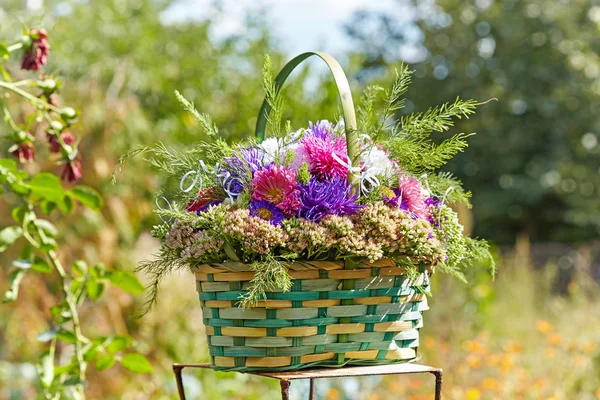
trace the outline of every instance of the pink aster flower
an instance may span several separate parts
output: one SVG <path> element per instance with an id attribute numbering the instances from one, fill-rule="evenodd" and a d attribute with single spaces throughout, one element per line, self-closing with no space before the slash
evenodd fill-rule
<path id="1" fill-rule="evenodd" d="M 402 199 L 401 204 L 406 206 L 407 210 L 411 212 L 420 218 L 426 218 L 428 214 L 428 208 L 425 202 L 420 182 L 416 179 L 403 175 L 399 176 L 399 183 L 398 190 Z"/>
<path id="2" fill-rule="evenodd" d="M 294 215 L 300 209 L 301 205 L 298 199 L 299 192 L 297 188 L 296 177 L 296 172 L 288 168 L 272 165 L 264 169 L 255 172 L 252 182 L 253 190 L 252 200 L 265 200 L 274 204 L 288 216 Z"/>
<path id="3" fill-rule="evenodd" d="M 306 134 L 300 146 L 303 152 L 308 155 L 309 161 L 310 172 L 315 175 L 320 179 L 330 179 L 336 177 L 347 177 L 348 173 L 348 169 L 347 165 L 348 161 L 346 145 L 346 139 L 339 137 L 332 137 L 332 135 L 314 135 Z M 337 159 L 342 159 L 342 163 Z"/>

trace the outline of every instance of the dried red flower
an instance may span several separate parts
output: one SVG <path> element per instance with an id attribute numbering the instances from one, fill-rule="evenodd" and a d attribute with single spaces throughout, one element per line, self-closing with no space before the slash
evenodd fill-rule
<path id="1" fill-rule="evenodd" d="M 61 173 L 61 179 L 70 183 L 74 182 L 82 177 L 82 171 L 81 162 L 79 158 L 74 158 L 76 159 L 72 160 L 65 164 Z"/>
<path id="2" fill-rule="evenodd" d="M 47 58 L 49 53 L 50 45 L 49 45 L 47 32 L 43 29 L 33 29 L 29 35 L 32 40 L 31 46 L 26 51 L 20 67 L 25 70 L 31 70 L 36 71 L 47 63 Z"/>
<path id="3" fill-rule="evenodd" d="M 48 142 L 50 151 L 54 153 L 59 153 L 61 150 L 61 146 L 56 135 L 48 133 L 46 135 Z M 68 131 L 61 132 L 61 137 L 63 141 L 66 145 L 72 145 L 75 141 L 75 136 Z"/>
<path id="4" fill-rule="evenodd" d="M 32 162 L 35 158 L 35 149 L 32 143 L 28 142 L 23 142 L 19 144 L 17 149 L 12 152 L 13 155 L 18 158 L 21 163 Z"/>

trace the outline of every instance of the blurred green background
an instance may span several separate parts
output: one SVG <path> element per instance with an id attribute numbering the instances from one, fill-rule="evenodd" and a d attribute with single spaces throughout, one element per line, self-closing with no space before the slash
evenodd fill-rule
<path id="1" fill-rule="evenodd" d="M 177 88 L 201 110 L 211 115 L 229 141 L 252 135 L 263 94 L 259 82 L 264 53 L 270 53 L 275 69 L 302 50 L 327 50 L 342 62 L 357 96 L 367 83 L 391 84 L 394 66 L 405 60 L 416 72 L 404 112 L 421 111 L 459 96 L 483 101 L 493 97 L 499 100 L 483 106 L 473 118 L 457 122 L 455 132 L 477 132 L 469 148 L 447 166 L 473 191 L 473 210 L 460 210 L 468 231 L 494 242 L 500 271 L 495 282 L 484 271 L 471 273 L 468 286 L 437 275 L 421 338 L 422 362 L 446 369 L 446 399 L 600 399 L 600 199 L 600 0 L 442 0 L 434 1 L 302 0 L 248 2 L 195 0 L 2 0 L 0 7 L 0 39 L 18 36 L 21 22 L 48 30 L 52 48 L 48 70 L 64 77 L 63 97 L 83 114 L 76 134 L 82 136 L 84 182 L 105 195 L 105 207 L 101 215 L 81 211 L 80 217 L 58 222 L 67 258 L 82 257 L 131 270 L 158 247 L 148 233 L 156 218 L 151 211 L 160 182 L 139 159 L 119 174 L 116 186 L 109 179 L 119 155 L 137 145 L 159 142 L 179 147 L 205 139 L 192 118 L 181 110 L 172 92 Z M 193 277 L 183 274 L 165 281 L 158 306 L 147 317 L 137 318 L 143 300 L 116 291 L 92 306 L 84 306 L 84 329 L 102 333 L 128 333 L 136 338 L 136 347 L 154 362 L 154 374 L 139 377 L 117 367 L 105 372 L 90 371 L 89 397 L 93 399 L 175 399 L 172 362 L 206 362 L 208 357 Z M 46 308 L 54 302 L 55 286 L 29 274 L 17 305 L 0 305 L 0 399 L 34 398 L 36 382 L 33 364 L 44 347 L 34 337 L 46 328 Z M 338 111 L 336 92 L 325 69 L 316 60 L 286 85 L 287 116 L 297 128 L 311 120 L 334 119 Z M 428 377 L 319 381 L 319 395 L 328 399 L 431 398 L 432 382 Z M 204 371 L 185 374 L 188 398 L 276 399 L 278 384 L 253 377 Z M 8 205 L 0 202 L 0 229 L 10 217 Z M 293 384 L 293 395 L 301 399 L 308 386 Z M 0 288 L 4 289 L 6 269 L 0 269 Z"/>

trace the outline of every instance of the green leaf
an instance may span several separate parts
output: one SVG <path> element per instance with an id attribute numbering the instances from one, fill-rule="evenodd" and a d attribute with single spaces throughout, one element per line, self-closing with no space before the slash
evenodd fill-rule
<path id="1" fill-rule="evenodd" d="M 10 52 L 7 47 L 6 45 L 0 43 L 0 57 L 3 58 L 7 58 L 10 56 Z"/>
<path id="2" fill-rule="evenodd" d="M 10 272 L 8 276 L 8 281 L 10 288 L 5 294 L 2 302 L 5 303 L 14 301 L 18 298 L 19 285 L 25 274 L 27 270 L 21 269 L 17 269 Z"/>
<path id="3" fill-rule="evenodd" d="M 0 159 L 0 167 L 3 168 L 4 168 L 12 172 L 16 171 L 17 169 L 17 164 L 15 160 L 13 159 Z"/>
<path id="4" fill-rule="evenodd" d="M 123 356 L 121 360 L 121 364 L 127 369 L 133 372 L 140 373 L 152 373 L 152 366 L 146 358 L 140 354 L 136 353 L 131 353 Z"/>
<path id="5" fill-rule="evenodd" d="M 44 258 L 40 257 L 35 257 L 35 258 L 31 266 L 34 271 L 42 273 L 51 273 L 52 271 L 52 267 Z"/>
<path id="6" fill-rule="evenodd" d="M 91 277 L 96 278 L 103 278 L 105 274 L 105 265 L 102 263 L 97 263 L 91 268 L 90 273 Z"/>
<path id="7" fill-rule="evenodd" d="M 145 289 L 138 279 L 135 274 L 125 271 L 110 271 L 105 275 L 111 283 L 115 286 L 127 292 L 137 295 L 143 293 Z"/>
<path id="8" fill-rule="evenodd" d="M 82 204 L 90 209 L 94 211 L 99 211 L 103 204 L 103 200 L 100 194 L 95 190 L 89 187 L 80 185 L 75 187 L 68 192 L 69 196 L 77 200 Z"/>
<path id="9" fill-rule="evenodd" d="M 59 178 L 50 173 L 43 172 L 33 177 L 27 186 L 31 189 L 32 193 L 46 200 L 57 203 L 61 203 L 66 195 L 66 191 L 62 187 Z"/>
<path id="10" fill-rule="evenodd" d="M 82 278 L 86 276 L 88 271 L 88 267 L 86 262 L 82 260 L 77 260 L 77 261 L 73 263 L 71 267 L 73 272 L 76 277 Z"/>
<path id="11" fill-rule="evenodd" d="M 22 228 L 17 226 L 13 226 L 11 227 L 7 227 L 0 231 L 0 253 L 4 252 L 7 249 L 18 239 L 23 235 Z"/>
<path id="12" fill-rule="evenodd" d="M 74 205 L 73 201 L 69 196 L 65 196 L 62 201 L 57 203 L 58 207 L 61 211 L 62 213 L 66 215 L 71 213 L 74 207 Z"/>
<path id="13" fill-rule="evenodd" d="M 46 235 L 50 237 L 54 237 L 57 235 L 58 231 L 54 225 L 49 221 L 44 219 L 36 219 L 35 221 L 34 219 L 34 224 L 42 230 Z"/>
<path id="14" fill-rule="evenodd" d="M 56 209 L 57 205 L 56 203 L 45 200 L 40 204 L 40 208 L 43 213 L 48 216 Z"/>
<path id="15" fill-rule="evenodd" d="M 27 212 L 28 211 L 26 207 L 22 206 L 14 208 L 11 212 L 12 218 L 19 224 L 23 224 L 24 219 Z"/>
<path id="16" fill-rule="evenodd" d="M 57 338 L 62 341 L 69 344 L 75 344 L 76 342 L 76 338 L 75 334 L 71 331 L 70 331 L 62 329 L 57 333 Z"/>
<path id="17" fill-rule="evenodd" d="M 97 369 L 101 371 L 111 368 L 114 364 L 116 360 L 112 354 L 105 354 L 98 358 L 98 359 L 95 364 Z"/>
<path id="18" fill-rule="evenodd" d="M 36 340 L 40 342 L 48 342 L 57 336 L 57 331 L 52 330 L 50 331 L 43 332 L 37 335 Z"/>
<path id="19" fill-rule="evenodd" d="M 91 300 L 95 301 L 96 300 L 101 297 L 101 296 L 104 291 L 105 286 L 102 282 L 92 279 L 93 280 L 88 280 L 86 284 L 86 289 L 87 293 Z"/>
<path id="20" fill-rule="evenodd" d="M 110 342 L 107 347 L 107 351 L 114 354 L 125 349 L 131 345 L 133 341 L 131 337 L 127 336 L 115 336 L 111 338 Z"/>

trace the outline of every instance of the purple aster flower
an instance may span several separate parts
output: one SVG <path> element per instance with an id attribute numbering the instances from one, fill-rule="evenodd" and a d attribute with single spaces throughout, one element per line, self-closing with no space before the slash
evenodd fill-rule
<path id="1" fill-rule="evenodd" d="M 324 140 L 329 136 L 333 136 L 333 124 L 326 120 L 322 120 L 315 123 L 309 122 L 309 126 L 308 131 L 314 136 L 320 139 Z"/>
<path id="2" fill-rule="evenodd" d="M 245 186 L 250 184 L 255 172 L 264 167 L 264 154 L 257 149 L 252 147 L 246 149 L 242 149 L 235 156 L 223 158 L 224 168 L 221 172 L 229 172 L 230 176 L 227 180 L 226 185 L 227 185 L 226 189 L 233 195 L 238 195 L 244 190 Z"/>
<path id="3" fill-rule="evenodd" d="M 356 214 L 363 206 L 356 203 L 357 198 L 357 194 L 352 192 L 352 188 L 347 182 L 346 178 L 335 177 L 330 180 L 320 181 L 312 176 L 308 184 L 299 186 L 300 194 L 299 198 L 302 204 L 300 211 L 300 216 L 312 221 L 316 221 L 329 214 L 337 215 L 352 214 Z"/>
<path id="4" fill-rule="evenodd" d="M 277 226 L 282 224 L 282 222 L 285 217 L 284 213 L 275 206 L 276 205 L 265 200 L 254 200 L 249 203 L 249 211 L 251 216 L 260 218 L 268 221 L 273 225 Z"/>
<path id="5" fill-rule="evenodd" d="M 440 221 L 435 219 L 433 214 L 432 213 L 432 208 L 438 207 L 442 204 L 441 200 L 437 199 L 436 199 L 432 196 L 425 199 L 425 203 L 428 208 L 428 216 L 427 218 L 430 223 L 440 229 L 442 228 L 441 225 Z"/>

